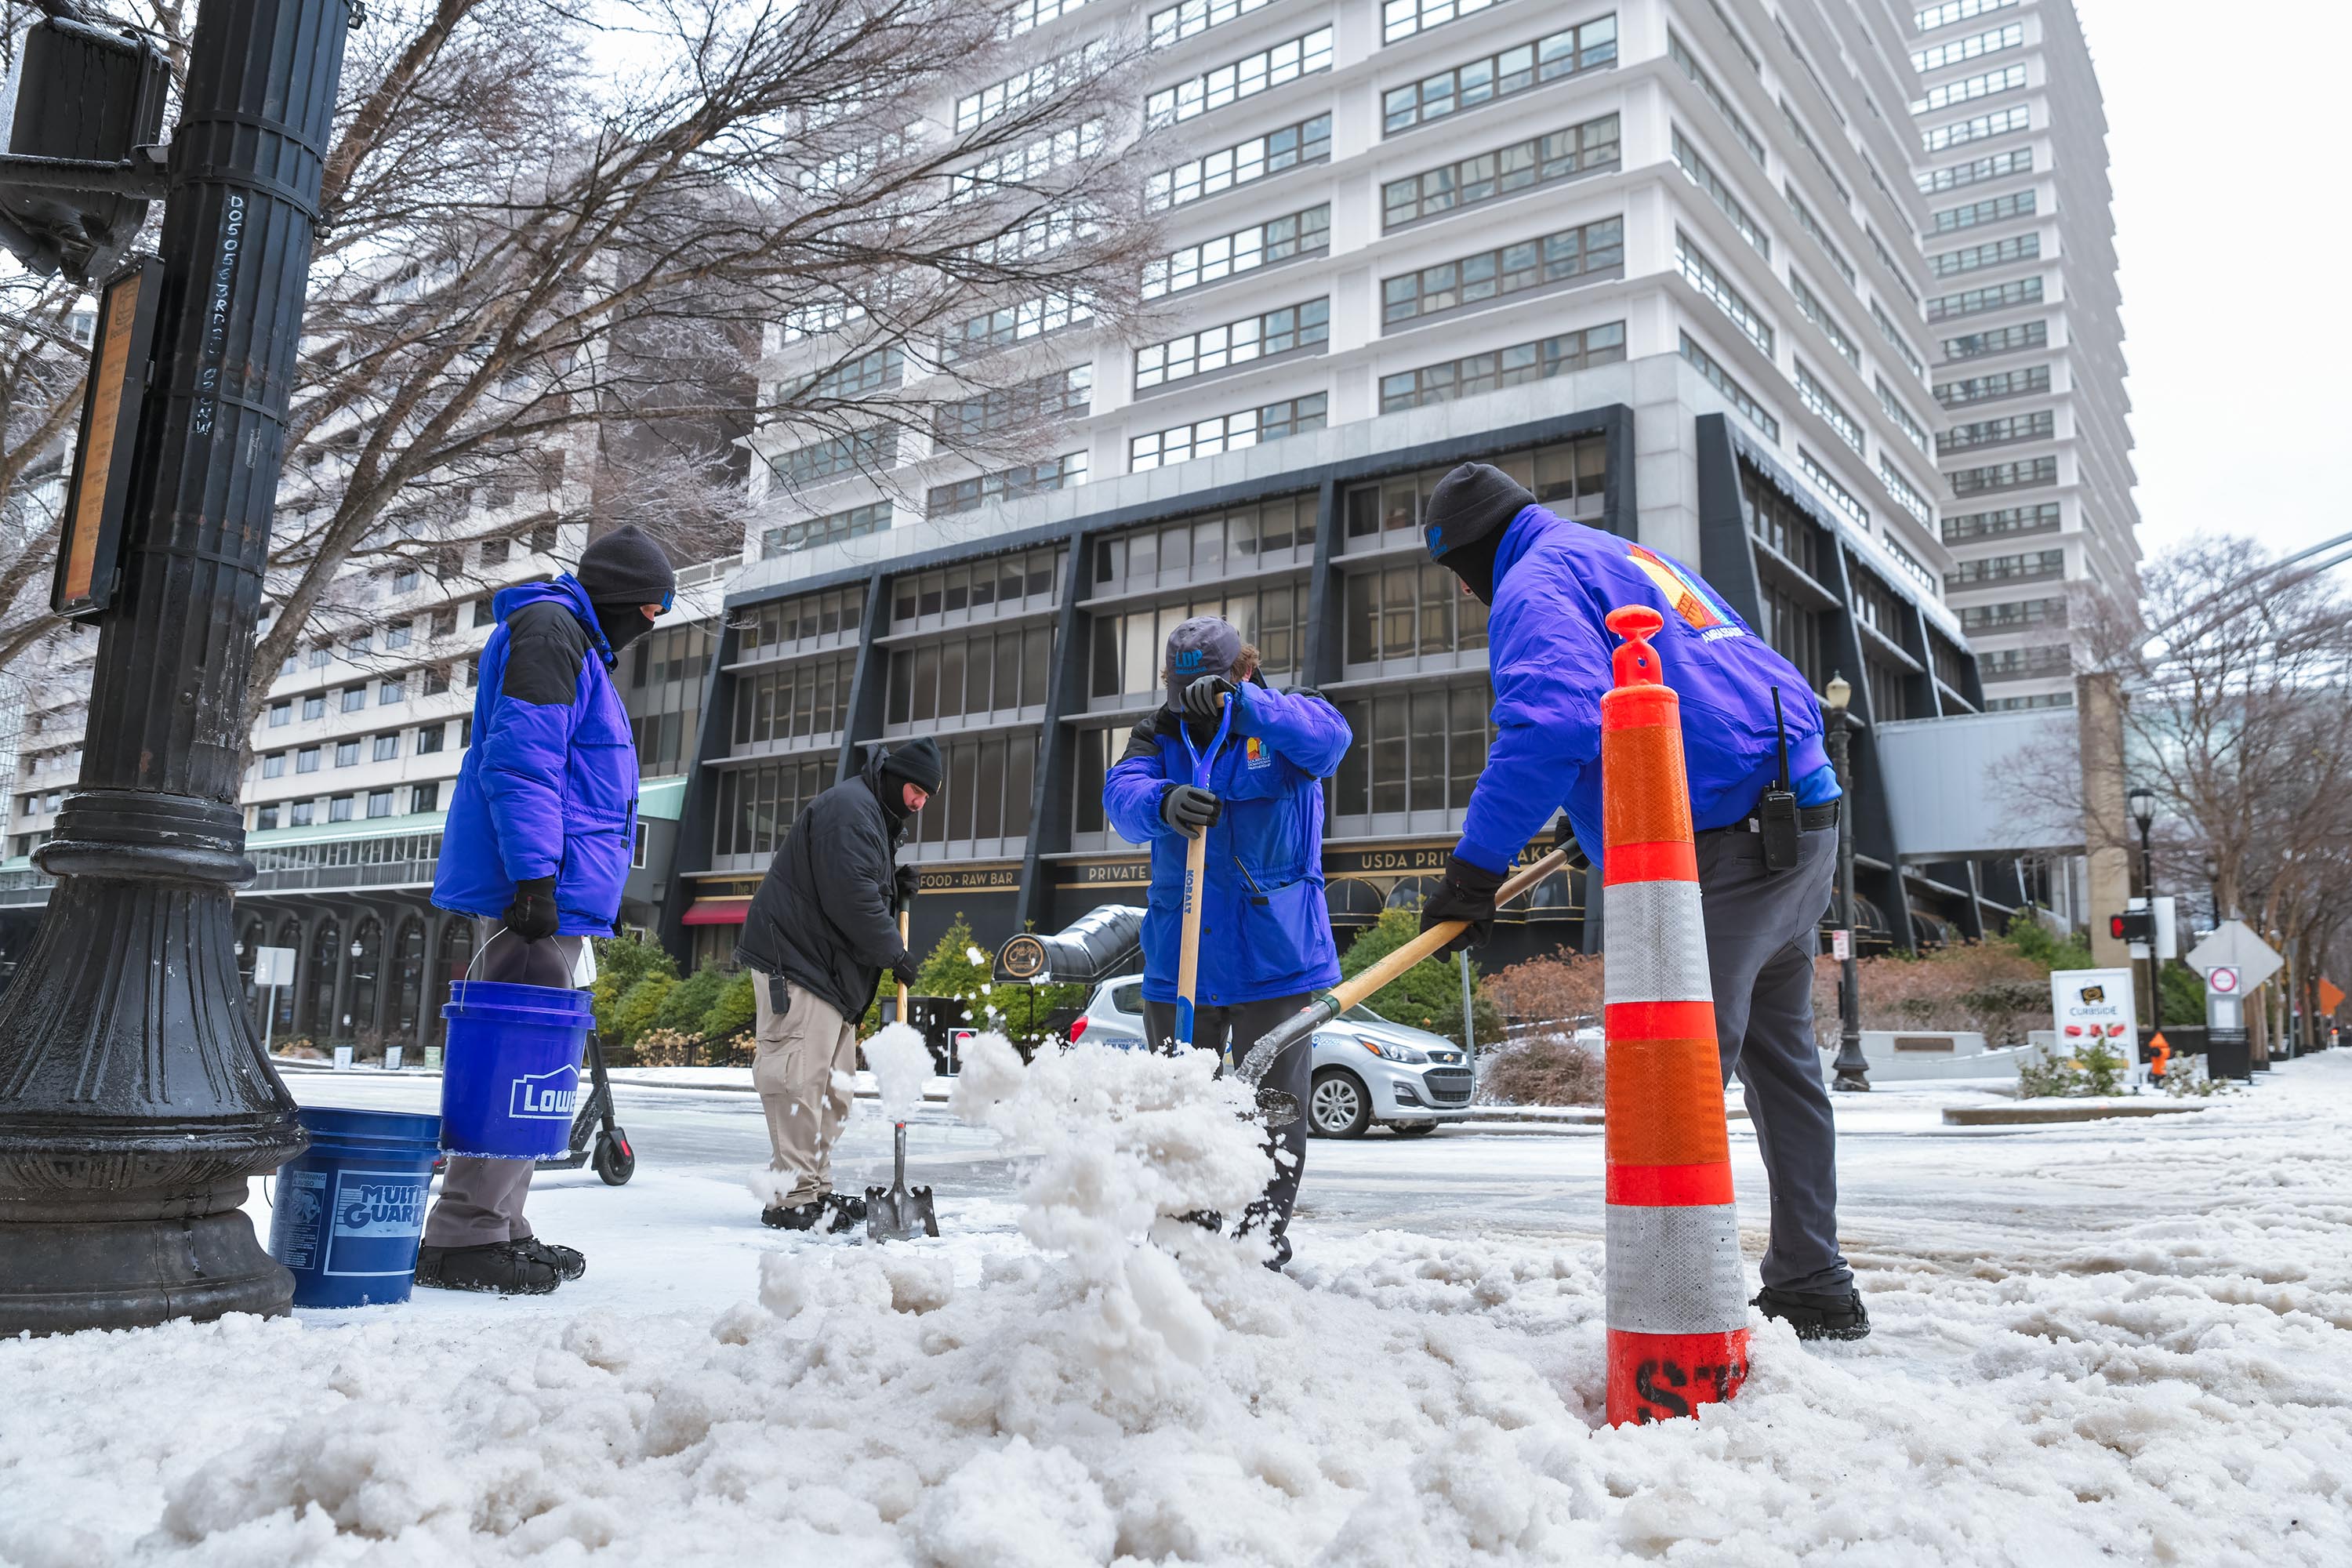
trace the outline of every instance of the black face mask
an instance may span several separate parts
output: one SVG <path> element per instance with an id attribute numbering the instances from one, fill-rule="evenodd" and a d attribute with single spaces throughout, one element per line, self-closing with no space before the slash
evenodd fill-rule
<path id="1" fill-rule="evenodd" d="M 652 622 L 646 617 L 640 605 L 635 604 L 618 605 L 595 603 L 591 605 L 595 615 L 597 626 L 615 658 L 624 647 L 651 629 Z"/>
<path id="2" fill-rule="evenodd" d="M 894 822 L 904 822 L 913 815 L 905 799 L 904 787 L 908 781 L 904 777 L 886 770 L 875 776 L 873 786 L 877 799 Z"/>
<path id="3" fill-rule="evenodd" d="M 1439 563 L 1454 572 L 1468 588 L 1481 602 L 1491 605 L 1496 589 L 1496 566 L 1499 550 L 1508 530 L 1496 527 L 1480 539 L 1448 552 L 1439 559 Z"/>

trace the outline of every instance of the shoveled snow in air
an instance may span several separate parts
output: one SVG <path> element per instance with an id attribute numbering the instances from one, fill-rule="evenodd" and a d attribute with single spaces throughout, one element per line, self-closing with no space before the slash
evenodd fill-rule
<path id="1" fill-rule="evenodd" d="M 484 1300 L 466 1316 L 394 1309 L 0 1343 L 0 1562 L 34 1568 L 107 1563 L 436 1564 L 486 1561 L 948 1565 L 1570 1563 L 1644 1560 L 1721 1563 L 2352 1563 L 2352 1158 L 2339 1131 L 2352 1110 L 2352 1052 L 2297 1063 L 2200 1114 L 2000 1136 L 1858 1138 L 1849 1166 L 1927 1148 L 1965 1177 L 1901 1221 L 1849 1209 L 1878 1332 L 1859 1345 L 1809 1346 L 1759 1323 L 1745 1394 L 1690 1422 L 1604 1428 L 1599 1250 L 1591 1240 L 1307 1230 L 1290 1278 L 1176 1215 L 1239 1207 L 1263 1175 L 1254 1134 L 1201 1061 L 1079 1050 L 1027 1068 L 992 1040 L 968 1055 L 955 1109 L 1032 1152 L 1019 1203 L 943 1203 L 943 1239 L 892 1246 L 784 1237 L 693 1312 L 632 1314 Z M 2021 1178 L 2074 1196 L 2062 1223 L 2011 1201 Z M 579 1236 L 605 1270 L 630 1267 L 620 1242 Z M 1464 1140 L 1476 1181 L 1492 1180 L 1494 1140 Z"/>

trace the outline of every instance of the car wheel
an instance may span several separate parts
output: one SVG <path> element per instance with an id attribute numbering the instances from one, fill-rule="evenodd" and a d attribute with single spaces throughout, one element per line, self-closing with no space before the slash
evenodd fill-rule
<path id="1" fill-rule="evenodd" d="M 1415 1137 L 1433 1133 L 1438 1124 L 1433 1121 L 1392 1123 L 1392 1130 L 1398 1136 Z"/>
<path id="2" fill-rule="evenodd" d="M 1361 1080 L 1344 1069 L 1330 1067 L 1314 1074 L 1307 1114 L 1310 1132 L 1322 1136 L 1345 1139 L 1360 1138 L 1371 1121 L 1370 1094 Z"/>

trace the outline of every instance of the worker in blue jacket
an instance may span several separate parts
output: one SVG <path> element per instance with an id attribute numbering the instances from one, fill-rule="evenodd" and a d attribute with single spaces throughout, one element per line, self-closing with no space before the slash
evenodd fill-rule
<path id="1" fill-rule="evenodd" d="M 1171 634 L 1162 675 L 1169 702 L 1134 727 L 1122 758 L 1108 771 L 1103 796 L 1108 818 L 1122 837 L 1150 847 L 1152 874 L 1143 933 L 1145 1028 L 1156 1049 L 1173 1050 L 1183 887 L 1189 839 L 1207 834 L 1192 1046 L 1237 1057 L 1270 1027 L 1300 1010 L 1340 976 L 1323 891 L 1321 781 L 1336 770 L 1353 737 L 1332 704 L 1313 691 L 1276 692 L 1258 675 L 1258 652 L 1222 618 L 1194 616 Z M 1265 1226 L 1278 1269 L 1292 1255 L 1286 1230 L 1303 1170 L 1307 1126 L 1303 1117 L 1276 1131 L 1269 1149 L 1276 1173 L 1236 1231 Z M 1265 1084 L 1307 1103 L 1312 1042 L 1301 1040 L 1274 1063 Z M 1234 707 L 1227 740 L 1213 754 L 1205 789 L 1192 784 L 1193 746 L 1208 753 L 1224 701 Z"/>
<path id="2" fill-rule="evenodd" d="M 1577 844 L 1602 846 L 1600 699 L 1612 685 L 1611 610 L 1639 603 L 1659 610 L 1665 625 L 1654 639 L 1665 681 L 1678 695 L 1722 1072 L 1739 1077 L 1770 1184 L 1771 1228 L 1757 1306 L 1808 1337 L 1862 1338 L 1869 1320 L 1836 1241 L 1834 1130 L 1813 1029 L 1811 994 L 1816 928 L 1829 903 L 1841 790 L 1823 747 L 1822 712 L 1802 675 L 1759 637 L 1689 568 L 1640 544 L 1556 516 L 1501 469 L 1475 462 L 1455 468 L 1433 491 L 1423 522 L 1430 553 L 1492 608 L 1488 623 L 1495 737 L 1440 890 L 1423 904 L 1423 925 L 1465 919 L 1472 928 L 1447 951 L 1485 942 L 1493 925 L 1496 891 L 1517 856 L 1563 805 Z"/>
<path id="3" fill-rule="evenodd" d="M 448 808 L 432 900 L 437 907 L 477 917 L 476 980 L 559 987 L 575 986 L 586 938 L 613 931 L 634 852 L 638 772 L 628 717 L 611 673 L 619 653 L 672 605 L 676 576 L 663 545 L 634 525 L 623 525 L 588 544 L 574 573 L 500 590 L 491 602 L 498 623 L 480 654 L 471 737 Z M 425 1231 L 415 1275 L 419 1285 L 539 1294 L 585 1272 L 580 1252 L 540 1240 L 523 1215 L 533 1162 L 452 1156 Z"/>

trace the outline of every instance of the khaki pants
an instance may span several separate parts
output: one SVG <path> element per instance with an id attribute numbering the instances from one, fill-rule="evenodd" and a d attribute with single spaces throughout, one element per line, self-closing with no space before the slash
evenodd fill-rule
<path id="1" fill-rule="evenodd" d="M 830 1154 L 853 1104 L 850 1079 L 856 1066 L 856 1030 L 830 1005 L 802 987 L 790 986 L 787 1008 L 781 1016 L 772 1009 L 772 978 L 754 970 L 757 1047 L 752 1076 L 770 1132 L 778 1206 L 798 1206 L 831 1192 Z"/>

